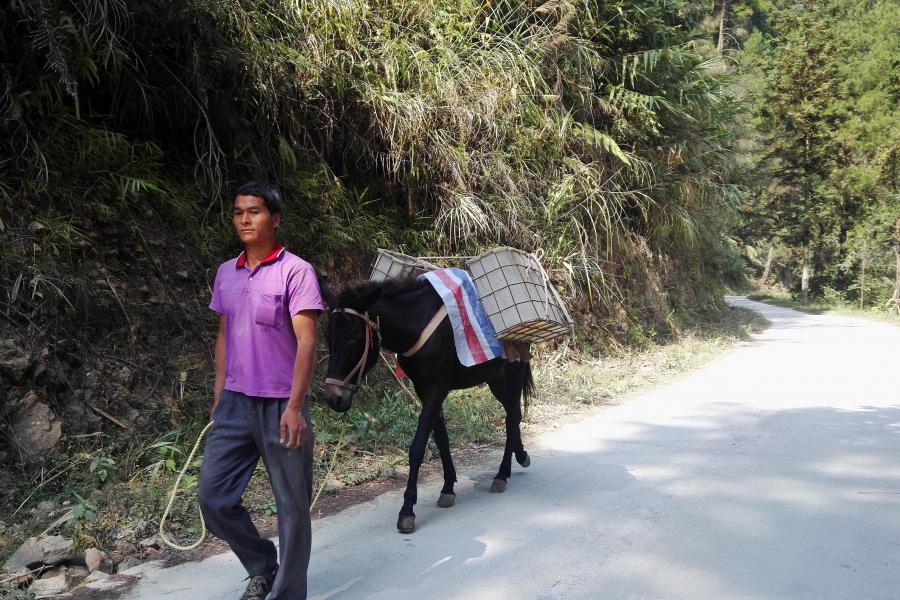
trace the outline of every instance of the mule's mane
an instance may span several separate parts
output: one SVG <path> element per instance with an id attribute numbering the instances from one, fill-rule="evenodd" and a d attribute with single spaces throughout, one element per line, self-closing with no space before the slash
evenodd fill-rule
<path id="1" fill-rule="evenodd" d="M 422 282 L 413 277 L 402 279 L 390 279 L 378 282 L 372 281 L 365 281 L 353 287 L 343 290 L 336 296 L 335 303 L 335 308 L 353 308 L 354 304 L 361 298 L 379 288 L 381 289 L 381 298 L 387 298 L 397 296 L 417 289 L 422 283 Z"/>

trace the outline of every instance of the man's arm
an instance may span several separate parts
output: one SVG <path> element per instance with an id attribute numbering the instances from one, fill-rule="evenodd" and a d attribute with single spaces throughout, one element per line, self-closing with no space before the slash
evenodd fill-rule
<path id="1" fill-rule="evenodd" d="M 210 418 L 212 421 L 212 415 L 218 403 L 221 394 L 224 389 L 226 380 L 226 355 L 225 332 L 225 315 L 219 314 L 219 329 L 215 344 L 215 371 L 214 398 Z"/>
<path id="2" fill-rule="evenodd" d="M 308 436 L 307 425 L 301 414 L 301 410 L 305 401 L 315 364 L 316 336 L 316 319 L 319 311 L 313 310 L 303 310 L 292 317 L 292 324 L 298 344 L 293 372 L 292 387 L 287 407 L 281 418 L 280 426 L 281 442 L 286 444 L 286 448 L 294 448 L 303 444 Z"/>

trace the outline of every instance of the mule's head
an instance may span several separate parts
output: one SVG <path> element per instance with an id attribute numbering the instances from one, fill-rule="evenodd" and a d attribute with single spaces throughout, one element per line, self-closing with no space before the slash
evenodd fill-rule
<path id="1" fill-rule="evenodd" d="M 374 366 L 377 361 L 380 349 L 380 339 L 378 333 L 367 318 L 363 317 L 380 296 L 381 292 L 380 287 L 358 295 L 353 289 L 342 293 L 330 304 L 331 310 L 325 332 L 325 338 L 329 353 L 329 360 L 324 393 L 327 404 L 336 412 L 347 412 L 351 407 L 355 391 L 366 372 Z M 347 308 L 358 314 L 342 311 Z"/>

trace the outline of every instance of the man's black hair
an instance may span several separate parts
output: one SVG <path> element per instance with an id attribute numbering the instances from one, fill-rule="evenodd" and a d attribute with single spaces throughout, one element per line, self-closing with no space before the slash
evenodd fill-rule
<path id="1" fill-rule="evenodd" d="M 240 186 L 235 193 L 235 197 L 243 195 L 262 198 L 266 207 L 272 215 L 277 214 L 283 214 L 283 208 L 281 195 L 278 189 L 275 185 L 266 182 L 254 181 L 250 181 Z"/>

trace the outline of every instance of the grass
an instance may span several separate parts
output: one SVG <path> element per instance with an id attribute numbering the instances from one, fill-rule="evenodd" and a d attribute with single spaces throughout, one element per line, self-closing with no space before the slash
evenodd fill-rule
<path id="1" fill-rule="evenodd" d="M 122 470 L 90 468 L 93 459 L 74 464 L 64 492 L 42 496 L 38 491 L 17 514 L 5 510 L 0 526 L 0 558 L 6 558 L 29 536 L 39 535 L 69 507 L 79 503 L 93 507 L 93 519 L 73 519 L 52 531 L 73 538 L 82 550 L 93 545 L 109 550 L 117 538 L 133 543 L 155 533 L 176 473 L 192 447 L 203 424 L 198 422 L 168 433 L 129 461 L 122 461 Z M 766 325 L 766 320 L 750 310 L 731 308 L 717 321 L 682 331 L 675 339 L 640 350 L 622 349 L 617 356 L 589 356 L 570 341 L 535 348 L 534 371 L 537 391 L 525 420 L 534 424 L 570 415 L 588 407 L 619 403 L 632 394 L 664 385 L 720 356 Z M 325 484 L 324 493 L 387 475 L 403 475 L 409 446 L 418 420 L 418 402 L 399 388 L 383 361 L 369 376 L 351 410 L 342 417 L 314 399 L 312 412 L 317 440 L 315 455 L 316 485 L 321 486 L 338 446 L 340 450 Z M 485 386 L 453 392 L 443 406 L 453 447 L 503 442 L 503 409 Z M 196 539 L 200 530 L 196 502 L 196 469 L 184 481 L 167 524 L 169 535 L 184 544 Z M 248 509 L 257 514 L 272 514 L 274 506 L 263 467 L 259 466 L 251 480 L 246 497 Z M 53 511 L 36 509 L 39 502 L 53 499 L 59 508 Z"/>
<path id="2" fill-rule="evenodd" d="M 827 314 L 862 318 L 900 325 L 900 315 L 891 312 L 887 305 L 879 305 L 859 307 L 858 302 L 851 302 L 839 300 L 832 300 L 820 297 L 812 297 L 806 303 L 787 292 L 774 290 L 762 290 L 747 295 L 748 299 L 813 314 Z"/>

